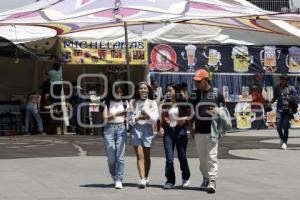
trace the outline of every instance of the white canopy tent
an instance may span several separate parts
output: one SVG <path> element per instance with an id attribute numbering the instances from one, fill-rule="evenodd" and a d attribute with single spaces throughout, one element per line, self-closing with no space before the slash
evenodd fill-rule
<path id="1" fill-rule="evenodd" d="M 29 42 L 39 40 L 55 37 L 58 33 L 53 29 L 44 27 L 32 26 L 12 25 L 7 25 L 3 26 L 0 26 L 0 36 L 1 36 L 11 41 L 16 44 Z"/>
<path id="2" fill-rule="evenodd" d="M 256 45 L 271 45 L 269 44 L 278 45 L 300 45 L 300 38 L 290 34 L 280 34 L 246 30 L 229 28 L 221 27 L 215 27 L 203 25 L 183 24 L 174 23 L 163 27 L 153 32 L 146 34 L 142 38 L 152 43 L 178 43 L 185 44 L 189 43 L 198 44 L 233 44 Z"/>
<path id="3" fill-rule="evenodd" d="M 73 33 L 66 34 L 59 37 L 61 37 L 67 39 L 71 39 L 82 40 L 91 41 L 89 40 L 95 41 L 99 40 L 100 41 L 124 41 L 124 38 L 125 32 L 123 27 L 110 27 L 112 28 L 107 28 L 99 29 L 84 31 Z M 130 31 L 128 31 L 128 38 L 129 40 L 134 39 L 138 39 L 139 36 L 136 34 Z"/>

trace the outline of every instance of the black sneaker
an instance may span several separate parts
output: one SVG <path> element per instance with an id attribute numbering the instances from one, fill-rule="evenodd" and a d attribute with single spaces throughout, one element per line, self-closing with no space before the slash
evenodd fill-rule
<path id="1" fill-rule="evenodd" d="M 210 181 L 207 188 L 207 192 L 210 193 L 215 193 L 216 191 L 216 181 L 214 180 L 210 180 Z"/>
<path id="2" fill-rule="evenodd" d="M 203 181 L 200 187 L 200 189 L 207 189 L 207 188 L 209 184 L 209 178 L 203 177 Z"/>

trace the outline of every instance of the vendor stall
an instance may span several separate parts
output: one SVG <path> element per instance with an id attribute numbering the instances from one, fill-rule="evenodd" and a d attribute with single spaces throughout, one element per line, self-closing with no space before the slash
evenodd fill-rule
<path id="1" fill-rule="evenodd" d="M 212 29 L 205 27 L 208 31 L 204 31 L 199 27 L 199 34 L 202 32 L 203 36 L 199 36 L 199 40 L 196 44 L 194 35 L 191 36 L 193 43 L 182 43 L 171 42 L 171 38 L 176 38 L 175 36 L 179 31 L 179 35 L 189 35 L 189 29 L 184 25 L 169 25 L 172 27 L 163 27 L 167 32 L 160 30 L 157 37 L 152 37 L 149 42 L 153 39 L 156 43 L 149 43 L 149 69 L 151 78 L 157 80 L 165 92 L 165 87 L 169 82 L 178 83 L 187 83 L 190 93 L 195 87 L 192 80 L 193 73 L 198 69 L 203 68 L 211 72 L 211 85 L 224 94 L 227 106 L 234 120 L 233 123 L 234 127 L 241 129 L 252 128 L 266 128 L 266 113 L 264 107 L 266 102 L 272 98 L 272 89 L 278 82 L 278 78 L 280 74 L 289 74 L 290 78 L 290 84 L 295 85 L 297 78 L 300 74 L 300 49 L 298 45 L 300 44 L 300 39 L 289 35 L 280 37 L 282 39 L 271 43 L 273 37 L 278 37 L 277 34 L 253 32 L 247 31 L 247 34 L 254 36 L 248 39 L 243 38 L 245 31 L 237 30 L 231 30 L 231 35 L 228 29 L 222 30 Z M 253 102 L 257 103 L 261 103 L 261 106 L 253 106 Z M 193 33 L 198 31 L 194 30 L 198 27 L 193 26 Z M 254 91 L 253 85 L 260 92 Z M 266 37 L 264 43 L 261 37 Z M 251 114 L 245 118 L 245 113 Z M 260 99 L 256 98 L 259 93 Z M 225 32 L 229 33 L 224 37 Z M 212 35 L 214 31 L 217 35 Z M 255 42 L 255 38 L 260 38 L 256 41 Z M 259 122 L 257 119 L 264 120 Z M 250 103 L 250 107 L 246 105 Z"/>

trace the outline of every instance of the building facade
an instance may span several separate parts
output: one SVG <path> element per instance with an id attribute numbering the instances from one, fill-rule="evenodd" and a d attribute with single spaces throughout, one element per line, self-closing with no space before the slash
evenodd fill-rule
<path id="1" fill-rule="evenodd" d="M 289 9 L 293 7 L 293 1 L 291 0 L 246 0 L 249 2 L 265 10 L 271 11 L 280 12 L 284 10 Z"/>

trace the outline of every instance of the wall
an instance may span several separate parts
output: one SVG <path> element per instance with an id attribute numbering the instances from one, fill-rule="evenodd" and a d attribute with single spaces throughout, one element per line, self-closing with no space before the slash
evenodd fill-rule
<path id="1" fill-rule="evenodd" d="M 33 72 L 34 66 L 32 61 L 27 59 L 21 59 L 19 63 L 18 64 L 14 63 L 14 59 L 12 58 L 5 58 L 1 57 L 0 62 L 0 100 L 10 100 L 12 97 L 12 95 L 25 95 L 31 91 L 33 84 L 33 78 L 34 74 Z"/>
<path id="2" fill-rule="evenodd" d="M 50 66 L 50 64 L 43 63 L 27 58 L 21 58 L 19 63 L 15 63 L 15 58 L 0 57 L 0 100 L 12 100 L 15 95 L 25 95 L 25 96 L 31 92 L 39 92 L 39 88 L 43 81 L 47 78 L 46 74 L 47 70 Z"/>

